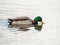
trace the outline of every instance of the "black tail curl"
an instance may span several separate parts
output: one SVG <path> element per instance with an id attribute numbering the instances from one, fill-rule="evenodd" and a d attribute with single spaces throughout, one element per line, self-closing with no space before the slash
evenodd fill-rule
<path id="1" fill-rule="evenodd" d="M 9 24 L 11 25 L 13 21 L 12 19 L 8 19 Z"/>

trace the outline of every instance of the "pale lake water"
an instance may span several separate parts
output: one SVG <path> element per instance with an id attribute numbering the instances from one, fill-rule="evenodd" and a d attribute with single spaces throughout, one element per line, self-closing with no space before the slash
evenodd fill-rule
<path id="1" fill-rule="evenodd" d="M 60 45 L 60 0 L 0 0 L 0 45 Z M 26 16 L 32 19 L 34 19 L 34 17 L 39 16 L 41 16 L 43 20 L 45 23 L 42 27 L 43 28 L 39 31 L 37 30 L 33 27 L 32 27 L 27 28 L 31 30 L 26 31 L 22 31 L 21 29 L 19 30 L 18 28 L 9 26 L 8 23 L 7 19 L 10 18 L 21 17 L 22 16 Z"/>

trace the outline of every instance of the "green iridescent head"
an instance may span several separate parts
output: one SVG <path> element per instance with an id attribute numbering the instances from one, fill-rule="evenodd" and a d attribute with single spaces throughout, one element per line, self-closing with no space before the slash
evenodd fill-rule
<path id="1" fill-rule="evenodd" d="M 42 17 L 38 16 L 34 18 L 34 20 L 35 24 L 42 25 L 43 24 Z"/>
<path id="2" fill-rule="evenodd" d="M 38 16 L 34 18 L 34 20 L 35 22 L 42 21 L 42 17 Z"/>

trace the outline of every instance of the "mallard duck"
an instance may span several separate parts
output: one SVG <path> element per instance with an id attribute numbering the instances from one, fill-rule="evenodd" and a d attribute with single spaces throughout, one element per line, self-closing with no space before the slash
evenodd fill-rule
<path id="1" fill-rule="evenodd" d="M 25 17 L 20 17 L 12 19 L 13 18 L 9 18 L 8 21 L 10 25 L 12 25 L 17 24 L 15 25 L 24 24 L 31 24 L 29 25 L 34 24 L 43 25 L 43 22 L 41 17 L 39 16 L 35 17 L 34 20 L 33 20 L 28 17 L 23 16 Z"/>

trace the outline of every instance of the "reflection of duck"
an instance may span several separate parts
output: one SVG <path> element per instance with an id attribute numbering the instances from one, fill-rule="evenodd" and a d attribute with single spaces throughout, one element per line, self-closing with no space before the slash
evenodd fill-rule
<path id="1" fill-rule="evenodd" d="M 18 29 L 18 31 L 26 31 L 31 30 L 27 28 L 32 27 L 32 25 L 28 25 L 22 24 L 19 25 L 8 25 L 8 28 L 13 28 L 14 27 Z"/>
<path id="2" fill-rule="evenodd" d="M 41 31 L 43 25 L 39 25 L 41 26 L 35 24 L 34 26 L 35 30 Z"/>
<path id="3" fill-rule="evenodd" d="M 26 24 L 31 25 L 32 24 L 36 24 L 40 25 L 41 24 L 42 25 L 43 24 L 42 19 L 40 16 L 36 16 L 38 17 L 34 18 L 34 20 L 29 19 L 31 18 L 25 17 L 21 17 L 12 19 L 8 19 L 9 24 L 11 25 L 15 25 Z"/>

